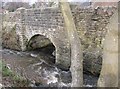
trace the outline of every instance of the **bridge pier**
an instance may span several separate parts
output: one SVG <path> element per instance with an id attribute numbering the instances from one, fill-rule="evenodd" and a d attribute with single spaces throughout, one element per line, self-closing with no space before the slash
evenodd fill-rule
<path id="1" fill-rule="evenodd" d="M 70 66 L 71 62 L 70 64 L 70 48 L 64 47 L 65 46 L 61 47 L 57 46 L 59 47 L 56 47 L 56 65 L 60 68 L 64 70 L 68 70 Z"/>
<path id="2" fill-rule="evenodd" d="M 24 36 L 23 35 L 19 35 L 20 41 L 20 46 L 22 51 L 24 51 L 28 48 L 26 48 L 26 44 L 24 40 Z"/>

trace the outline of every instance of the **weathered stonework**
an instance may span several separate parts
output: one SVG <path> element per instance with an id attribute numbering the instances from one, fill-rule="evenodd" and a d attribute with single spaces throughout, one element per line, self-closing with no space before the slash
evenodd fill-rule
<path id="1" fill-rule="evenodd" d="M 49 39 L 52 42 L 56 49 L 56 64 L 61 66 L 64 69 L 68 69 L 70 66 L 70 47 L 68 39 L 67 32 L 64 28 L 64 22 L 62 14 L 58 6 L 58 8 L 57 8 L 53 8 L 35 9 L 27 9 L 21 8 L 17 10 L 13 13 L 6 14 L 3 16 L 3 20 L 4 20 L 3 24 L 9 24 L 12 28 L 15 24 L 16 27 L 15 32 L 19 39 L 18 40 L 19 44 L 19 48 L 14 46 L 12 47 L 8 44 L 6 45 L 10 47 L 8 48 L 12 48 L 14 47 L 19 50 L 20 49 L 24 51 L 27 50 L 26 47 L 29 41 L 33 36 L 38 35 L 42 35 Z M 102 39 L 104 36 L 106 32 L 106 31 L 105 27 L 109 20 L 110 15 L 103 13 L 99 13 L 93 9 L 89 8 L 82 8 L 79 7 L 75 8 L 71 8 L 78 33 L 80 37 L 83 47 L 83 51 L 85 60 L 85 66 L 84 68 L 89 71 L 93 70 L 93 73 L 99 73 L 101 62 L 101 57 L 99 60 L 99 58 L 103 54 L 101 53 L 102 47 Z M 4 27 L 6 32 L 11 32 L 6 28 L 11 28 L 7 25 L 2 26 Z M 88 55 L 89 51 L 93 57 L 89 60 L 89 58 L 85 58 L 86 57 L 90 55 Z M 97 71 L 93 69 L 97 67 L 98 68 Z M 97 53 L 97 57 L 96 55 Z"/>

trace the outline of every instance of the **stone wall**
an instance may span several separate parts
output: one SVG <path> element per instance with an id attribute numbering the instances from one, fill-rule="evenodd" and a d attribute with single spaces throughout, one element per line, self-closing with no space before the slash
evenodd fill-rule
<path id="1" fill-rule="evenodd" d="M 115 9 L 116 8 L 99 8 L 97 9 L 90 9 L 92 10 L 83 9 L 81 11 L 83 10 L 83 13 L 79 12 L 76 12 L 76 16 L 75 14 L 74 18 L 76 25 L 77 30 L 80 37 L 83 48 L 84 64 L 84 70 L 87 70 L 87 72 L 91 72 L 92 74 L 99 75 L 100 70 L 101 70 L 102 61 L 102 57 L 103 41 L 107 31 L 106 25 L 109 23 L 109 20 L 113 13 Z M 76 8 L 79 9 L 81 8 Z"/>
<path id="2" fill-rule="evenodd" d="M 19 8 L 11 18 L 9 14 L 4 15 L 5 20 L 4 23 L 15 24 L 16 26 L 16 33 L 18 36 L 20 44 L 19 44 L 22 50 L 26 50 L 26 46 L 30 39 L 35 35 L 42 35 L 50 39 L 50 40 L 54 45 L 56 49 L 56 64 L 60 65 L 63 69 L 65 69 L 69 68 L 70 64 L 70 48 L 66 30 L 64 28 L 64 22 L 62 14 L 59 8 L 54 8 L 34 9 L 29 9 Z M 91 8 L 82 8 L 75 6 L 75 8 L 71 8 L 76 26 L 77 30 L 81 40 L 83 46 L 84 62 L 84 66 L 85 70 L 89 71 L 94 74 L 98 74 L 100 70 L 101 66 L 102 54 L 102 40 L 104 37 L 107 29 L 105 28 L 107 23 L 109 22 L 109 17 L 110 19 L 111 14 L 108 14 L 108 12 L 104 12 L 104 9 L 101 9 L 95 10 Z M 111 13 L 112 11 L 114 9 L 111 9 Z M 6 27 L 7 29 L 7 24 Z"/>

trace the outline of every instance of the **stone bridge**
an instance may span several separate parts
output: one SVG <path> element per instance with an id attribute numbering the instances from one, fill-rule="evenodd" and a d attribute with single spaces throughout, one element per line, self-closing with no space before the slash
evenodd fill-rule
<path id="1" fill-rule="evenodd" d="M 59 7 L 57 8 L 47 8 L 39 9 L 41 8 L 35 9 L 28 9 L 20 8 L 15 11 L 16 12 L 11 12 L 7 14 L 4 14 L 3 19 L 3 41 L 6 40 L 9 40 L 2 43 L 4 44 L 4 46 L 9 48 L 23 51 L 27 50 L 30 40 L 34 39 L 34 37 L 36 37 L 40 36 L 40 38 L 48 38 L 55 47 L 56 59 L 56 64 L 61 66 L 64 69 L 68 69 L 70 66 L 70 47 L 66 30 L 65 31 L 64 20 L 60 9 Z M 94 42 L 93 41 L 94 38 L 95 45 L 99 44 L 101 41 L 101 36 L 104 36 L 104 32 L 107 31 L 103 29 L 107 23 L 108 21 L 108 17 L 110 16 L 106 16 L 100 13 L 98 13 L 96 14 L 95 10 L 90 8 L 83 8 L 78 7 L 74 8 L 71 8 L 75 22 L 78 33 L 81 39 L 82 44 L 85 44 L 83 48 L 87 49 L 89 48 L 88 44 L 92 46 L 94 45 L 90 43 Z M 35 42 L 39 42 L 42 43 L 40 39 L 39 39 Z M 5 33 L 11 33 L 6 36 Z M 92 48 L 97 48 L 96 46 Z M 101 34 L 102 35 L 99 35 L 97 33 Z M 42 45 L 41 43 L 39 46 Z M 96 29 L 97 26 L 97 31 Z M 89 41 L 88 39 L 89 37 Z"/>

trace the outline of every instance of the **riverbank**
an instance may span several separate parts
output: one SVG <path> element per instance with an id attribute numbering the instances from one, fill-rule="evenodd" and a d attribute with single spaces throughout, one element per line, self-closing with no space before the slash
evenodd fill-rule
<path id="1" fill-rule="evenodd" d="M 52 59 L 53 61 L 53 57 L 49 55 L 34 51 L 28 52 L 22 52 L 6 49 L 2 49 L 4 50 L 0 51 L 2 54 L 2 59 L 5 64 L 9 68 L 18 75 L 22 76 L 22 77 L 28 81 L 30 81 L 29 86 L 30 87 L 36 87 L 36 86 L 40 87 L 40 86 L 44 87 L 48 86 L 49 87 L 69 87 L 71 82 L 71 75 L 70 71 L 64 71 L 56 67 L 51 61 Z M 96 85 L 97 79 L 98 78 L 89 74 L 84 74 L 84 86 L 89 87 L 95 87 Z M 9 78 L 5 77 L 5 79 L 3 76 L 3 83 L 10 82 L 14 82 L 8 77 Z M 27 86 L 27 83 L 26 85 L 22 84 L 24 85 L 19 85 L 22 86 Z M 13 84 L 9 85 L 12 86 L 16 86 Z"/>

